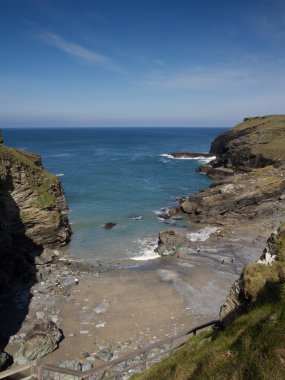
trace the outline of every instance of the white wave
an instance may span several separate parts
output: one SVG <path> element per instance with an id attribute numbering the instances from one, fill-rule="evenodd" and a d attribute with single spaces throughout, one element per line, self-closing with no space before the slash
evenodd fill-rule
<path id="1" fill-rule="evenodd" d="M 64 176 L 64 173 L 60 173 L 55 175 L 58 177 L 60 177 Z"/>
<path id="2" fill-rule="evenodd" d="M 157 216 L 161 217 L 165 217 L 169 216 L 169 209 L 167 208 L 162 208 L 159 210 L 155 210 L 154 212 Z"/>
<path id="3" fill-rule="evenodd" d="M 205 156 L 189 157 L 173 157 L 172 155 L 168 154 L 160 154 L 161 157 L 166 157 L 170 159 L 179 160 L 197 160 L 202 161 L 206 163 L 211 161 L 215 159 L 216 157 L 217 156 L 203 157 Z"/>
<path id="4" fill-rule="evenodd" d="M 211 235 L 220 230 L 216 227 L 205 227 L 197 232 L 189 233 L 188 232 L 187 237 L 190 241 L 194 242 L 195 241 L 206 241 L 210 236 Z"/>
<path id="5" fill-rule="evenodd" d="M 53 154 L 49 156 L 51 157 L 66 157 L 71 155 L 68 153 L 57 153 L 59 154 Z"/>
<path id="6" fill-rule="evenodd" d="M 160 255 L 159 255 L 154 251 L 157 246 L 157 239 L 150 239 L 144 238 L 146 239 L 141 239 L 137 240 L 138 254 L 130 259 L 138 261 L 143 261 L 155 259 L 160 258 Z"/>

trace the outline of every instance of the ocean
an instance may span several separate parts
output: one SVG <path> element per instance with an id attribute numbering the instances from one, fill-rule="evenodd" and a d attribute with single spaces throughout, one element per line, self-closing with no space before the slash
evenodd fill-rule
<path id="1" fill-rule="evenodd" d="M 125 259 L 144 260 L 155 258 L 154 248 L 158 238 L 158 231 L 173 227 L 165 223 L 159 214 L 176 203 L 177 197 L 187 195 L 209 186 L 210 182 L 208 177 L 194 170 L 205 161 L 201 159 L 173 159 L 167 155 L 171 152 L 187 151 L 194 152 L 208 152 L 214 138 L 226 130 L 222 128 L 121 128 L 35 128 L 3 129 L 4 144 L 42 154 L 44 168 L 60 177 L 69 206 L 69 216 L 73 232 L 71 243 L 64 248 L 64 252 L 78 258 L 93 260 L 121 260 Z M 108 230 L 102 227 L 107 222 L 116 223 L 116 226 Z M 177 228 L 186 226 L 184 221 L 176 222 Z"/>

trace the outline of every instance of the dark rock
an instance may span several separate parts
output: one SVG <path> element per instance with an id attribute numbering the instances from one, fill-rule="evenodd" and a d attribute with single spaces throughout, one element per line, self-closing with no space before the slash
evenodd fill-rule
<path id="1" fill-rule="evenodd" d="M 16 149 L 8 148 L 0 143 L 0 202 L 1 206 L 0 213 L 0 260 L 2 264 L 0 271 L 0 288 L 5 289 L 16 277 L 31 282 L 36 281 L 35 275 L 35 269 L 30 266 L 35 264 L 29 252 L 37 252 L 35 256 L 39 256 L 45 247 L 58 247 L 66 244 L 70 240 L 71 230 L 67 217 L 63 213 L 67 208 L 63 190 L 60 181 L 54 176 L 46 172 L 41 165 L 41 159 L 39 155 Z M 39 259 L 38 264 L 42 265 L 49 261 L 48 257 Z M 34 275 L 27 276 L 31 271 Z"/>
<path id="2" fill-rule="evenodd" d="M 282 141 L 285 141 L 284 131 L 285 119 L 283 115 L 273 116 L 247 118 L 240 124 L 219 136 L 214 140 L 209 153 L 217 157 L 214 164 L 212 166 L 214 171 L 218 168 L 222 167 L 226 168 L 230 168 L 236 172 L 247 172 L 255 168 L 261 168 L 281 161 L 285 159 L 285 153 L 283 147 Z M 266 146 L 270 143 L 270 149 Z"/>
<path id="3" fill-rule="evenodd" d="M 189 242 L 186 236 L 182 234 L 172 230 L 168 231 L 161 231 L 159 234 L 159 239 L 158 246 L 155 250 L 159 255 L 164 256 L 172 256 L 176 254 L 178 248 L 183 246 L 184 248 L 188 243 L 189 245 Z"/>
<path id="4" fill-rule="evenodd" d="M 103 227 L 108 230 L 111 229 L 117 225 L 117 223 L 112 222 L 108 222 L 104 224 Z"/>
<path id="5" fill-rule="evenodd" d="M 0 371 L 1 371 L 5 370 L 8 366 L 12 364 L 12 358 L 9 354 L 5 352 L 1 352 L 0 355 Z"/>
<path id="6" fill-rule="evenodd" d="M 169 211 L 171 211 L 167 208 L 162 208 L 158 211 L 156 211 L 156 216 L 157 214 L 158 218 L 167 219 L 171 218 L 169 217 L 171 216 Z"/>

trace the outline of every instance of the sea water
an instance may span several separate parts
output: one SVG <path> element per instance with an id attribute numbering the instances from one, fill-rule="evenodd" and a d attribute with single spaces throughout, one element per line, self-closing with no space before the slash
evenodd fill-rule
<path id="1" fill-rule="evenodd" d="M 194 170 L 205 161 L 201 159 L 173 159 L 168 153 L 185 151 L 196 152 L 208 152 L 213 139 L 225 130 L 220 128 L 168 128 L 37 128 L 3 129 L 5 144 L 41 154 L 44 167 L 59 177 L 63 185 L 70 210 L 69 217 L 73 232 L 71 243 L 66 247 L 65 252 L 74 256 L 90 260 L 105 259 L 119 260 L 129 258 L 142 260 L 155 258 L 154 249 L 156 245 L 159 231 L 173 226 L 164 224 L 164 219 L 159 215 L 161 211 L 176 204 L 177 197 L 187 195 L 209 186 L 210 182 L 208 177 Z M 116 223 L 116 226 L 108 230 L 103 227 L 108 222 Z M 177 222 L 177 227 L 183 227 L 183 222 Z"/>

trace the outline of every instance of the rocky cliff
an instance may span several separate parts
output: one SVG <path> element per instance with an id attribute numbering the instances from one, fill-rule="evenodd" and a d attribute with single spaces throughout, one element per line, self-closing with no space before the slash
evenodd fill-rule
<path id="1" fill-rule="evenodd" d="M 268 116 L 244 118 L 244 121 L 233 128 L 217 137 L 211 145 L 210 155 L 216 156 L 216 160 L 212 161 L 210 164 L 200 168 L 201 171 L 206 173 L 215 178 L 223 177 L 227 175 L 246 172 L 250 171 L 254 168 L 261 168 L 275 163 L 285 162 L 285 152 L 284 148 L 285 140 L 285 115 L 272 115 Z"/>
<path id="2" fill-rule="evenodd" d="M 2 135 L 0 132 L 0 248 L 0 258 L 1 262 L 0 273 L 0 288 L 5 288 L 8 283 L 16 276 L 22 275 L 27 271 L 31 270 L 35 257 L 40 256 L 45 247 L 55 248 L 65 244 L 70 240 L 71 231 L 69 223 L 65 214 L 67 207 L 62 187 L 58 179 L 43 169 L 40 155 L 6 147 L 3 143 Z M 29 278 L 27 272 L 25 277 Z"/>
<path id="3" fill-rule="evenodd" d="M 284 207 L 285 191 L 285 116 L 268 116 L 252 118 L 246 118 L 243 122 L 214 140 L 211 147 L 210 155 L 215 155 L 216 159 L 198 169 L 213 178 L 215 182 L 208 189 L 187 197 L 181 200 L 180 209 L 196 222 L 218 223 L 223 224 L 229 220 L 252 219 L 271 214 L 277 209 Z M 178 211 L 173 209 L 173 213 Z"/>

